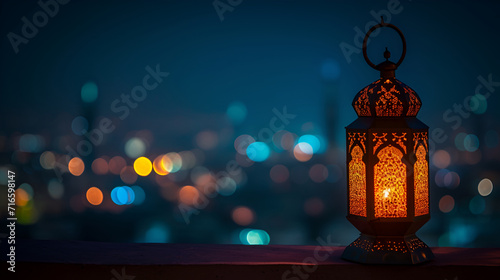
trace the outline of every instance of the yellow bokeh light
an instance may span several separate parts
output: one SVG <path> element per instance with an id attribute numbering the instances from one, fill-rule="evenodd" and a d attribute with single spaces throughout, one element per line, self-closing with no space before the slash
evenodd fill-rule
<path id="1" fill-rule="evenodd" d="M 68 168 L 71 174 L 75 176 L 80 176 L 84 171 L 85 167 L 84 163 L 80 158 L 76 157 L 75 157 L 71 159 L 68 164 Z"/>
<path id="2" fill-rule="evenodd" d="M 17 206 L 24 206 L 28 203 L 29 199 L 29 196 L 27 192 L 23 189 L 20 188 L 15 191 L 15 202 Z"/>
<path id="3" fill-rule="evenodd" d="M 144 157 L 138 157 L 134 162 L 134 169 L 137 174 L 141 176 L 148 176 L 151 172 L 153 167 L 151 162 L 148 158 Z"/>
<path id="4" fill-rule="evenodd" d="M 96 187 L 92 187 L 88 189 L 86 193 L 86 197 L 89 203 L 93 205 L 99 205 L 102 203 L 103 199 L 103 195 L 100 189 Z"/>

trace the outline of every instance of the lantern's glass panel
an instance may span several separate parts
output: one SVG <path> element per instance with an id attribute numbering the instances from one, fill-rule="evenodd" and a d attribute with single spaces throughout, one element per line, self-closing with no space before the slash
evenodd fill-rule
<path id="1" fill-rule="evenodd" d="M 402 161 L 403 153 L 396 147 L 389 145 L 378 152 L 377 156 L 379 161 L 374 167 L 374 181 L 375 217 L 391 218 L 398 217 L 407 217 L 407 204 L 406 181 L 406 167 Z"/>
<path id="2" fill-rule="evenodd" d="M 355 215 L 362 216 L 366 217 L 366 167 L 364 162 L 362 161 L 363 153 L 362 149 L 356 145 L 351 152 L 351 160 L 348 167 L 349 169 L 349 210 L 350 214 Z"/>
<path id="3" fill-rule="evenodd" d="M 425 215 L 429 213 L 429 204 L 428 197 L 429 199 L 428 188 L 428 163 L 426 157 L 426 150 L 421 143 L 416 150 L 416 154 L 417 160 L 414 166 L 414 175 L 415 197 L 415 216 Z"/>

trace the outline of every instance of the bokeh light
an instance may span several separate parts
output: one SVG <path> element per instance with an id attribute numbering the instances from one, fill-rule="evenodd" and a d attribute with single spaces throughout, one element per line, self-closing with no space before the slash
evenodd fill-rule
<path id="1" fill-rule="evenodd" d="M 234 144 L 235 149 L 238 153 L 242 155 L 246 155 L 246 151 L 249 145 L 255 142 L 255 140 L 252 136 L 245 134 L 239 136 L 235 139 Z"/>
<path id="2" fill-rule="evenodd" d="M 270 241 L 270 237 L 268 233 L 266 231 L 258 229 L 244 229 L 239 233 L 240 241 L 241 243 L 247 245 L 268 245 Z"/>
<path id="3" fill-rule="evenodd" d="M 29 196 L 25 190 L 23 189 L 18 188 L 15 192 L 15 198 L 16 196 L 15 203 L 18 206 L 26 206 L 29 200 Z"/>
<path id="4" fill-rule="evenodd" d="M 86 197 L 88 202 L 93 205 L 99 205 L 102 203 L 103 199 L 103 194 L 101 190 L 99 188 L 95 187 L 92 187 L 88 189 L 86 193 Z"/>
<path id="5" fill-rule="evenodd" d="M 150 160 L 148 158 L 144 157 L 138 157 L 134 162 L 134 169 L 136 173 L 140 176 L 147 176 L 151 173 L 152 169 L 152 164 Z"/>
<path id="6" fill-rule="evenodd" d="M 452 211 L 454 209 L 455 205 L 455 201 L 453 197 L 449 195 L 444 195 L 439 201 L 439 209 L 444 213 L 448 213 Z"/>
<path id="7" fill-rule="evenodd" d="M 110 172 L 116 175 L 118 175 L 127 164 L 127 163 L 124 158 L 123 158 L 120 156 L 114 156 L 116 157 L 112 157 L 109 161 L 108 167 Z"/>
<path id="8" fill-rule="evenodd" d="M 432 158 L 432 162 L 436 167 L 441 168 L 446 168 L 450 165 L 451 161 L 451 159 L 450 155 L 447 151 L 443 150 L 438 150 L 433 154 Z"/>
<path id="9" fill-rule="evenodd" d="M 481 196 L 486 196 L 490 195 L 493 189 L 493 184 L 491 180 L 487 178 L 485 178 L 481 180 L 478 185 L 478 191 Z"/>
<path id="10" fill-rule="evenodd" d="M 138 176 L 133 167 L 131 166 L 124 166 L 120 173 L 120 177 L 123 182 L 127 184 L 134 184 L 138 178 Z"/>
<path id="11" fill-rule="evenodd" d="M 134 202 L 135 198 L 135 194 L 132 188 L 131 188 L 127 186 L 119 186 L 112 189 L 111 194 L 111 198 L 113 202 L 117 205 L 128 205 Z"/>
<path id="12" fill-rule="evenodd" d="M 55 199 L 60 199 L 64 194 L 64 187 L 58 180 L 54 178 L 49 181 L 47 186 L 48 192 L 51 197 Z"/>
<path id="13" fill-rule="evenodd" d="M 240 206 L 235 208 L 232 212 L 232 218 L 235 223 L 242 226 L 246 226 L 251 224 L 254 220 L 255 218 L 254 212 L 249 208 L 244 206 Z"/>
<path id="14" fill-rule="evenodd" d="M 478 114 L 483 114 L 486 112 L 487 108 L 487 100 L 483 95 L 479 94 L 474 94 L 476 95 L 472 96 L 469 102 L 470 108 L 473 113 Z"/>
<path id="15" fill-rule="evenodd" d="M 290 132 L 287 132 L 283 134 L 281 138 L 281 148 L 284 150 L 290 150 L 294 147 L 295 143 L 296 135 Z"/>
<path id="16" fill-rule="evenodd" d="M 80 158 L 76 157 L 75 157 L 71 159 L 68 164 L 68 169 L 72 175 L 76 176 L 80 176 L 84 171 L 85 167 L 84 163 Z"/>
<path id="17" fill-rule="evenodd" d="M 484 212 L 486 205 L 486 203 L 484 197 L 477 195 L 470 200 L 469 204 L 469 208 L 470 212 L 476 215 L 482 214 Z"/>
<path id="18" fill-rule="evenodd" d="M 226 114 L 233 124 L 238 125 L 242 123 L 245 119 L 247 114 L 247 109 L 245 105 L 241 102 L 235 101 L 237 102 L 233 102 L 228 106 Z"/>
<path id="19" fill-rule="evenodd" d="M 48 151 L 44 151 L 40 156 L 40 164 L 42 167 L 43 168 L 47 170 L 55 168 L 56 158 L 53 152 Z"/>
<path id="20" fill-rule="evenodd" d="M 459 186 L 460 182 L 460 177 L 458 174 L 458 173 L 452 171 L 446 173 L 443 178 L 443 186 L 449 188 L 455 188 Z"/>
<path id="21" fill-rule="evenodd" d="M 71 125 L 72 130 L 75 135 L 83 135 L 87 132 L 89 128 L 89 124 L 86 118 L 82 116 L 78 116 L 74 118 Z"/>
<path id="22" fill-rule="evenodd" d="M 107 174 L 109 169 L 108 162 L 103 158 L 96 158 L 92 163 L 91 167 L 94 173 L 98 175 L 103 175 Z"/>
<path id="23" fill-rule="evenodd" d="M 313 150 L 310 144 L 302 142 L 303 143 L 298 143 L 295 147 L 293 151 L 294 156 L 297 160 L 301 162 L 305 162 L 311 159 L 313 154 Z"/>
<path id="24" fill-rule="evenodd" d="M 288 169 L 286 166 L 278 164 L 278 165 L 273 166 L 270 171 L 270 177 L 273 182 L 278 183 L 282 183 L 286 182 L 289 178 L 290 174 Z"/>
<path id="25" fill-rule="evenodd" d="M 164 167 L 168 172 L 173 173 L 177 172 L 181 169 L 183 164 L 182 159 L 182 158 L 178 153 L 174 152 L 171 152 L 166 154 L 162 161 Z"/>
<path id="26" fill-rule="evenodd" d="M 322 164 L 316 164 L 312 166 L 309 171 L 309 175 L 312 181 L 316 183 L 321 183 L 325 181 L 328 177 L 328 170 L 326 166 Z"/>
<path id="27" fill-rule="evenodd" d="M 145 233 L 144 240 L 142 240 L 142 242 L 147 243 L 167 243 L 169 240 L 169 231 L 167 227 L 164 224 L 160 223 L 156 223 L 149 227 Z"/>
<path id="28" fill-rule="evenodd" d="M 128 140 L 125 145 L 125 152 L 128 157 L 134 159 L 144 155 L 146 151 L 146 144 L 142 139 L 137 137 L 133 137 Z"/>
<path id="29" fill-rule="evenodd" d="M 198 200 L 200 195 L 198 190 L 194 187 L 189 185 L 182 187 L 179 191 L 179 201 L 187 205 L 191 205 L 195 204 Z"/>
<path id="30" fill-rule="evenodd" d="M 156 173 L 161 176 L 164 176 L 170 173 L 169 172 L 168 170 L 167 172 L 166 165 L 162 162 L 165 155 L 160 155 L 156 157 L 152 165 L 155 172 Z M 170 171 L 171 169 L 171 164 L 170 166 Z M 170 161 L 169 158 L 168 161 Z"/>
<path id="31" fill-rule="evenodd" d="M 81 89 L 81 98 L 83 102 L 89 103 L 93 102 L 97 99 L 98 95 L 98 90 L 97 86 L 93 81 L 92 83 L 91 81 L 84 84 Z"/>
<path id="32" fill-rule="evenodd" d="M 260 162 L 264 161 L 268 158 L 270 154 L 270 150 L 267 144 L 263 142 L 255 142 L 253 143 L 252 143 L 248 146 L 246 151 L 248 158 L 255 162 Z"/>
<path id="33" fill-rule="evenodd" d="M 314 135 L 306 134 L 308 135 L 304 135 L 299 138 L 298 143 L 301 148 L 302 151 L 306 153 L 309 153 L 309 148 L 306 146 L 300 145 L 303 143 L 307 143 L 311 147 L 311 151 L 310 153 L 316 153 L 320 150 L 321 146 L 321 145 L 320 141 L 318 137 Z"/>
<path id="34" fill-rule="evenodd" d="M 469 152 L 473 152 L 477 150 L 479 147 L 479 140 L 477 136 L 473 134 L 468 134 L 464 139 L 464 146 L 465 150 Z"/>
<path id="35" fill-rule="evenodd" d="M 217 180 L 217 192 L 222 195 L 225 196 L 229 196 L 233 194 L 236 190 L 237 186 L 236 182 L 231 178 L 225 176 Z"/>
<path id="36" fill-rule="evenodd" d="M 45 145 L 45 141 L 44 140 L 41 136 L 37 135 L 29 134 L 23 134 L 19 139 L 19 150 L 23 152 L 35 153 L 39 152 L 43 149 Z"/>

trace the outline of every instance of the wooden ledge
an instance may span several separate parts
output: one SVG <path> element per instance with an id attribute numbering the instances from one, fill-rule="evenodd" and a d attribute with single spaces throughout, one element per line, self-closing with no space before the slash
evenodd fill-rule
<path id="1" fill-rule="evenodd" d="M 440 279 L 496 279 L 500 273 L 500 248 L 432 248 L 436 259 L 428 263 L 414 266 L 374 265 L 364 265 L 352 263 L 339 259 L 345 247 L 297 246 L 279 245 L 257 246 L 233 245 L 109 243 L 76 241 L 16 240 L 16 275 L 22 279 L 37 279 L 43 276 L 50 276 L 54 279 L 114 279 L 118 280 L 147 279 L 285 279 L 293 280 L 310 279 Z M 2 239 L 1 247 L 2 269 L 7 270 L 7 243 Z M 319 265 L 310 265 L 315 262 Z"/>

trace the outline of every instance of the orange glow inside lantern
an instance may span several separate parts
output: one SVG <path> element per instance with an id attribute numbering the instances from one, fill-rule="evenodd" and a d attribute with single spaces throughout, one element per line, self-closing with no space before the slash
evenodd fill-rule
<path id="1" fill-rule="evenodd" d="M 434 258 L 430 248 L 415 235 L 416 231 L 430 219 L 429 206 L 429 170 L 428 127 L 416 118 L 422 103 L 416 92 L 395 78 L 395 71 L 404 58 L 406 51 L 406 43 L 400 30 L 392 24 L 387 24 L 383 22 L 372 27 L 365 37 L 363 53 L 368 64 L 381 72 L 381 78 L 361 90 L 354 99 L 353 106 L 359 118 L 346 127 L 347 136 L 346 140 L 348 180 L 348 213 L 347 218 L 361 233 L 360 237 L 346 248 L 342 257 L 347 260 L 364 263 L 393 264 L 413 264 L 423 262 Z M 389 61 L 390 53 L 386 50 L 384 55 L 387 60 L 375 66 L 366 56 L 366 42 L 371 32 L 379 27 L 389 27 L 397 31 L 403 42 L 403 54 L 397 64 Z"/>

